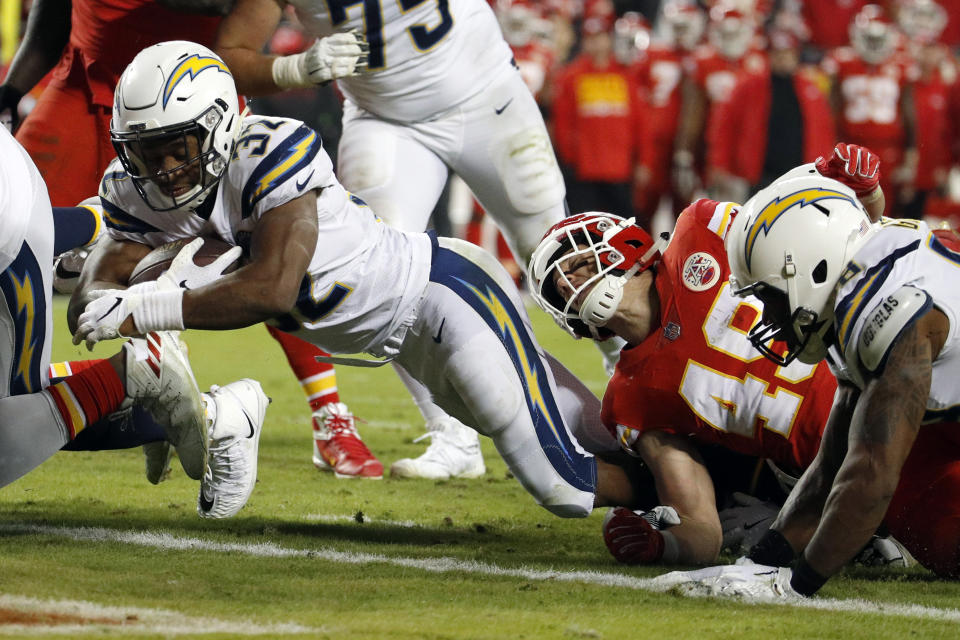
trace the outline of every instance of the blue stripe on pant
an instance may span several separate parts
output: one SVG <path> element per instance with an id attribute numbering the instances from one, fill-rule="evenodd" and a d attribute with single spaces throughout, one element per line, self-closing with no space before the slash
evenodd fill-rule
<path id="1" fill-rule="evenodd" d="M 476 264 L 452 250 L 437 246 L 434 239 L 434 251 L 430 280 L 453 291 L 475 311 L 498 337 L 509 355 L 524 388 L 527 408 L 534 425 L 540 445 L 554 469 L 572 486 L 582 491 L 594 493 L 596 485 L 596 462 L 594 458 L 579 451 L 564 425 L 563 417 L 554 398 L 547 371 L 534 339 L 527 329 L 520 312 L 494 279 Z"/>

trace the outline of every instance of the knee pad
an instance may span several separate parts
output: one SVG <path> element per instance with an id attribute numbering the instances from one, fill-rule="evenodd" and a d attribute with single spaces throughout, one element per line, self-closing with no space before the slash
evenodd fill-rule
<path id="1" fill-rule="evenodd" d="M 346 133 L 339 144 L 338 155 L 337 176 L 348 190 L 361 194 L 366 191 L 380 187 L 393 178 L 396 140 L 392 135 L 374 136 L 374 127 L 361 127 L 357 132 Z"/>
<path id="2" fill-rule="evenodd" d="M 564 182 L 546 130 L 540 127 L 531 127 L 494 143 L 493 155 L 498 173 L 502 181 L 511 204 L 518 213 L 529 215 L 545 211 L 562 203 L 565 196 Z"/>

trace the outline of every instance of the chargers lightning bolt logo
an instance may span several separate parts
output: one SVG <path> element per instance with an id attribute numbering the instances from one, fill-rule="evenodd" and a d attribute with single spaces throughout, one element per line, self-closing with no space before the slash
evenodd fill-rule
<path id="1" fill-rule="evenodd" d="M 841 199 L 846 200 L 857 206 L 855 200 L 847 194 L 837 190 L 818 188 L 811 188 L 802 190 L 774 200 L 768 203 L 757 215 L 747 235 L 747 240 L 745 246 L 745 261 L 747 269 L 751 269 L 752 254 L 755 243 L 762 231 L 766 236 L 772 227 L 781 216 L 796 205 L 805 206 L 824 199 Z"/>
<path id="2" fill-rule="evenodd" d="M 17 368 L 14 373 L 14 378 L 20 377 L 30 393 L 38 389 L 32 389 L 32 373 L 30 369 L 33 361 L 33 353 L 35 346 L 35 337 L 33 333 L 34 317 L 35 313 L 33 283 L 29 274 L 25 275 L 24 280 L 21 282 L 11 273 L 17 304 L 16 311 L 18 315 L 22 314 L 24 331 L 22 342 L 22 350 Z"/>
<path id="3" fill-rule="evenodd" d="M 260 179 L 257 189 L 252 194 L 251 200 L 254 200 L 267 191 L 273 182 L 282 177 L 292 168 L 300 169 L 298 163 L 308 154 L 317 138 L 317 133 L 311 130 L 304 138 L 293 146 L 288 156 Z"/>
<path id="4" fill-rule="evenodd" d="M 194 79 L 201 73 L 208 69 L 214 69 L 220 72 L 230 74 L 229 70 L 223 62 L 218 58 L 196 54 L 192 54 L 179 62 L 170 75 L 164 87 L 162 103 L 165 108 L 175 88 L 180 81 L 187 77 Z"/>
<path id="5" fill-rule="evenodd" d="M 462 284 L 472 291 L 476 296 L 490 311 L 498 325 L 502 335 L 510 340 L 519 358 L 522 373 L 527 391 L 528 402 L 537 409 L 546 421 L 563 451 L 569 456 L 569 454 L 545 402 L 537 373 L 531 365 L 517 328 L 504 304 L 488 287 L 486 295 L 475 286 L 459 278 L 455 278 Z"/>

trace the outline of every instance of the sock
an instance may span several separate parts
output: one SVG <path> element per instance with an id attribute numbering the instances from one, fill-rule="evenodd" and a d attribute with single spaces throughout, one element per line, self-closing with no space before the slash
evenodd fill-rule
<path id="1" fill-rule="evenodd" d="M 49 373 L 49 377 L 52 383 L 61 381 L 62 379 L 78 373 L 95 365 L 104 361 L 100 359 L 90 359 L 92 360 L 71 361 L 67 361 L 50 364 Z"/>
<path id="2" fill-rule="evenodd" d="M 117 410 L 125 397 L 124 383 L 107 360 L 99 360 L 75 374 L 47 388 L 43 393 L 49 393 L 54 401 L 68 431 L 71 440 L 88 425 L 96 422 L 108 414 Z"/>
<path id="3" fill-rule="evenodd" d="M 340 401 L 334 368 L 332 364 L 320 363 L 315 360 L 315 356 L 320 355 L 324 356 L 329 355 L 317 347 L 294 336 L 267 325 L 268 332 L 281 344 L 289 364 L 297 378 L 306 396 L 312 412 L 329 403 Z"/>

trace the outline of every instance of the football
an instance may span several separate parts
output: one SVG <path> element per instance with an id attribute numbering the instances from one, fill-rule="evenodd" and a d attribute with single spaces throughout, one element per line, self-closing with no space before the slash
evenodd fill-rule
<path id="1" fill-rule="evenodd" d="M 128 283 L 132 285 L 155 280 L 170 267 L 173 260 L 184 246 L 196 238 L 183 238 L 159 246 L 154 249 L 138 262 L 130 276 Z M 204 266 L 211 263 L 233 246 L 219 239 L 210 237 L 204 237 L 204 242 L 193 258 L 195 265 Z M 227 274 L 239 267 L 240 258 L 224 270 Z"/>

